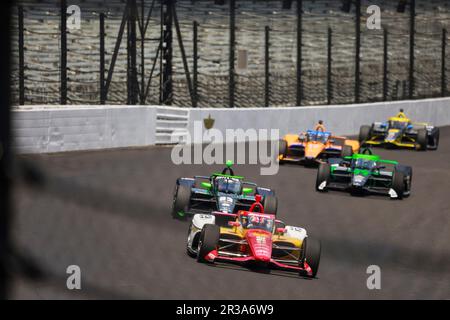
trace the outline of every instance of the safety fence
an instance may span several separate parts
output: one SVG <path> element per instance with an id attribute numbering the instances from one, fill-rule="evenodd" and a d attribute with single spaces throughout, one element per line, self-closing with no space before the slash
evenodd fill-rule
<path id="1" fill-rule="evenodd" d="M 14 35 L 12 41 L 14 64 L 12 90 L 15 104 L 151 104 L 202 107 L 256 107 L 337 104 L 382 101 L 447 96 L 450 89 L 448 82 L 448 27 L 450 23 L 450 8 L 446 1 L 412 0 L 402 13 L 396 1 L 357 1 L 347 9 L 342 7 L 341 1 L 287 1 L 287 7 L 280 1 L 260 1 L 230 0 L 221 5 L 209 0 L 178 0 L 76 1 L 43 0 L 38 2 L 22 0 L 16 8 L 13 23 Z M 380 10 L 380 29 L 369 29 L 373 12 L 367 9 L 376 4 Z M 76 28 L 76 13 L 79 8 L 80 26 Z"/>

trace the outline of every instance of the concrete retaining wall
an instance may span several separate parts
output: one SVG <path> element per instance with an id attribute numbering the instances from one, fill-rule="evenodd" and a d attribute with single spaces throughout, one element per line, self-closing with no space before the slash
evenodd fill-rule
<path id="1" fill-rule="evenodd" d="M 404 109 L 406 114 L 415 121 L 426 122 L 439 126 L 450 125 L 450 98 L 436 99 L 382 103 L 329 106 L 321 106 L 294 108 L 255 108 L 230 110 L 226 109 L 203 109 L 191 110 L 189 133 L 194 134 L 194 121 L 200 121 L 211 116 L 215 121 L 213 127 L 223 132 L 228 128 L 250 128 L 261 129 L 280 128 L 280 136 L 289 133 L 298 133 L 314 126 L 319 119 L 323 120 L 327 129 L 337 135 L 353 135 L 359 133 L 360 126 L 364 124 L 370 124 L 375 121 L 384 121 L 397 113 L 400 108 Z"/>
<path id="2" fill-rule="evenodd" d="M 13 124 L 14 148 L 19 153 L 41 153 L 126 147 L 150 146 L 156 144 L 156 121 L 158 114 L 164 111 L 164 107 L 156 106 L 34 106 L 16 108 L 13 112 Z M 403 108 L 408 116 L 417 121 L 428 122 L 440 126 L 450 125 L 450 98 L 411 101 L 350 105 L 285 108 L 264 108 L 230 109 L 222 108 L 188 109 L 188 123 L 186 132 L 190 132 L 193 144 L 200 142 L 200 135 L 194 135 L 194 123 L 199 120 L 204 133 L 203 120 L 209 116 L 214 119 L 214 128 L 224 133 L 226 129 L 248 128 L 263 129 L 280 128 L 280 134 L 295 133 L 311 128 L 320 119 L 324 120 L 327 129 L 338 135 L 348 135 L 358 133 L 360 125 L 385 120 Z"/>
<path id="3" fill-rule="evenodd" d="M 13 135 L 14 139 L 13 146 L 18 153 L 42 153 L 113 148 L 155 145 L 155 135 L 153 129 L 156 122 L 156 108 L 139 107 L 92 106 L 58 106 L 54 107 L 40 106 L 34 106 L 30 108 L 21 108 L 13 111 Z"/>

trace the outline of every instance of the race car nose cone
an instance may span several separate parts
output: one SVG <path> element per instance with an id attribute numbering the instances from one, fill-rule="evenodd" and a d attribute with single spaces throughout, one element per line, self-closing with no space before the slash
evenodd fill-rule
<path id="1" fill-rule="evenodd" d="M 398 137 L 399 135 L 399 131 L 397 130 L 390 130 L 385 138 L 385 142 L 391 142 L 395 141 Z"/>
<path id="2" fill-rule="evenodd" d="M 220 196 L 218 200 L 218 205 L 219 211 L 223 212 L 230 213 L 233 211 L 235 205 L 234 200 L 233 198 L 224 196 Z"/>
<path id="3" fill-rule="evenodd" d="M 265 231 L 259 231 L 261 230 L 255 231 L 252 230 L 247 233 L 247 240 L 248 242 L 254 257 L 256 261 L 265 262 L 269 262 L 271 258 L 272 254 L 272 243 L 271 234 Z"/>
<path id="4" fill-rule="evenodd" d="M 352 180 L 352 185 L 355 187 L 363 187 L 365 185 L 367 178 L 365 176 L 361 175 L 355 175 Z"/>
<path id="5" fill-rule="evenodd" d="M 255 258 L 258 262 L 259 261 L 263 263 L 267 263 L 270 262 L 271 257 L 266 255 L 262 255 L 258 256 L 255 256 Z"/>

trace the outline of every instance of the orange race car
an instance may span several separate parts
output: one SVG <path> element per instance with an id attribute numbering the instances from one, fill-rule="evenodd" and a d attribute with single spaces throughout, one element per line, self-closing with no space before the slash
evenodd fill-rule
<path id="1" fill-rule="evenodd" d="M 279 150 L 279 159 L 280 163 L 287 162 L 294 162 L 306 165 L 318 164 L 329 158 L 341 158 L 351 156 L 359 151 L 360 145 L 358 141 L 354 140 L 350 140 L 344 137 L 333 136 L 331 133 L 323 130 L 309 130 L 306 132 L 298 135 L 294 134 L 288 134 L 280 141 Z"/>

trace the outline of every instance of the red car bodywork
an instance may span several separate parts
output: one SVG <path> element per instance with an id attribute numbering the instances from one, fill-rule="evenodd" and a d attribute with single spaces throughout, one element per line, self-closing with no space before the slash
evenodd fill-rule
<path id="1" fill-rule="evenodd" d="M 300 272 L 304 271 L 306 275 L 312 275 L 312 270 L 305 260 L 300 266 L 300 264 L 294 265 L 285 263 L 272 256 L 275 241 L 281 239 L 279 232 L 282 228 L 276 229 L 276 232 L 270 232 L 261 228 L 245 229 L 239 223 L 241 216 L 246 216 L 259 217 L 265 219 L 271 219 L 274 223 L 279 221 L 275 219 L 275 215 L 264 214 L 262 205 L 257 202 L 247 211 L 240 211 L 236 214 L 231 214 L 219 212 L 214 212 L 216 217 L 225 216 L 233 220 L 228 223 L 232 230 L 231 232 L 229 227 L 222 230 L 228 234 L 236 234 L 241 240 L 231 241 L 240 246 L 240 254 L 224 254 L 217 248 L 211 251 L 204 257 L 206 261 L 213 262 L 229 262 L 242 263 L 257 262 L 268 267 L 273 267 L 287 270 Z M 259 212 L 252 212 L 257 207 L 259 207 Z"/>

